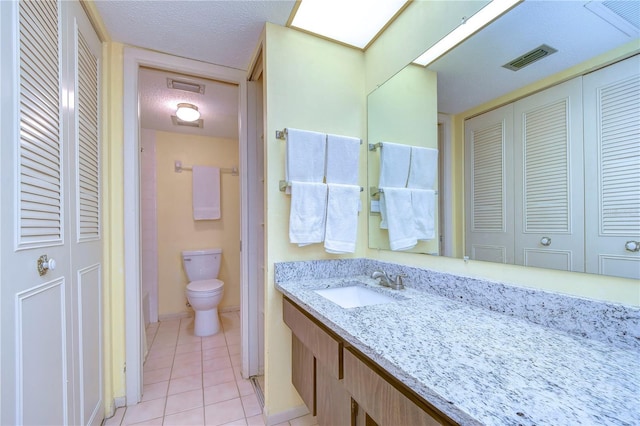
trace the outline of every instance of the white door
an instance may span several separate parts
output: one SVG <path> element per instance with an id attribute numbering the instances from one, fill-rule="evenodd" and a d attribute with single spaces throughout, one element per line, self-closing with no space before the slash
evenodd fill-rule
<path id="1" fill-rule="evenodd" d="M 100 424 L 103 418 L 102 317 L 102 257 L 100 147 L 100 88 L 101 44 L 79 2 L 64 1 L 68 10 L 66 30 L 69 38 L 65 43 L 69 52 L 67 56 L 69 68 L 69 122 L 68 156 L 69 209 L 68 213 L 70 225 L 68 235 L 72 276 L 70 277 L 73 320 L 74 380 L 76 424 L 91 425 Z"/>
<path id="2" fill-rule="evenodd" d="M 87 398 L 82 385 L 96 380 L 101 391 L 102 361 L 94 355 L 102 349 L 79 339 L 90 334 L 100 335 L 101 329 L 84 322 L 86 310 L 78 311 L 78 300 L 86 301 L 96 291 L 78 287 L 80 275 L 85 274 L 84 284 L 97 277 L 83 267 L 101 263 L 100 241 L 84 260 L 72 259 L 76 242 L 75 190 L 74 135 L 70 103 L 76 102 L 83 89 L 74 89 L 71 41 L 75 22 L 74 13 L 84 14 L 78 2 L 22 1 L 18 2 L 0 2 L 2 70 L 0 129 L 2 141 L 1 154 L 3 184 L 1 188 L 2 217 L 1 228 L 2 285 L 0 291 L 2 366 L 0 379 L 2 391 L 0 424 L 26 424 L 49 425 L 98 423 L 102 420 L 103 412 L 100 408 L 83 417 L 81 403 L 91 400 L 91 404 L 101 406 L 102 396 Z M 49 268 L 38 271 L 38 258 L 47 255 Z M 94 368 L 90 376 L 82 376 L 89 368 Z"/>
<path id="3" fill-rule="evenodd" d="M 469 189 L 466 193 L 466 236 L 465 253 L 471 259 L 513 264 L 514 243 L 513 218 L 513 185 L 512 172 L 513 150 L 512 136 L 513 118 L 513 105 L 510 104 L 465 121 L 465 187 Z"/>
<path id="4" fill-rule="evenodd" d="M 584 272 L 583 162 L 582 127 L 582 79 L 579 77 L 522 99 L 514 104 L 515 230 L 515 263 L 521 265 Z"/>
<path id="5" fill-rule="evenodd" d="M 640 191 L 640 55 L 584 76 L 585 152 L 585 201 L 587 238 L 586 242 L 587 272 L 640 279 Z"/>
<path id="6" fill-rule="evenodd" d="M 249 252 L 249 305 L 247 305 L 249 322 L 249 362 L 247 374 L 251 376 L 264 374 L 264 287 L 265 283 L 264 262 L 264 153 L 262 77 L 260 73 L 247 83 L 249 99 L 248 112 L 249 127 L 247 176 L 249 196 L 248 215 L 249 241 L 245 242 L 246 248 Z"/>

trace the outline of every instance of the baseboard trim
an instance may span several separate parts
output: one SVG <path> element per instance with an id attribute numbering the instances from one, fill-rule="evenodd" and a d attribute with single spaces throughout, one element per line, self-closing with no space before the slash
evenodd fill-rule
<path id="1" fill-rule="evenodd" d="M 124 397 L 118 397 L 114 398 L 114 403 L 115 409 L 123 407 L 125 407 L 126 403 L 126 397 L 122 396 Z M 115 413 L 115 410 L 114 411 Z"/>
<path id="2" fill-rule="evenodd" d="M 238 306 L 231 306 L 229 307 L 219 308 L 219 312 L 233 312 L 240 311 L 240 307 Z"/>
<path id="3" fill-rule="evenodd" d="M 308 408 L 304 405 L 302 405 L 288 410 L 273 414 L 264 413 L 263 418 L 266 426 L 270 426 L 275 425 L 286 422 L 293 419 L 307 415 L 309 412 Z"/>

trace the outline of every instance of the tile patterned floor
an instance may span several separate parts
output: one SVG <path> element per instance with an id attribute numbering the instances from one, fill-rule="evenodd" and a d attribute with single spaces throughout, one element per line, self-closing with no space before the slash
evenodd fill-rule
<path id="1" fill-rule="evenodd" d="M 149 352 L 144 368 L 143 400 L 135 406 L 119 408 L 113 417 L 105 420 L 104 426 L 121 425 L 241 425 L 245 426 L 264 425 L 261 407 L 251 382 L 242 378 L 240 372 L 240 318 L 238 311 L 221 314 L 222 331 L 216 335 L 202 338 L 193 335 L 193 318 L 179 319 L 150 324 L 147 329 Z M 316 418 L 308 415 L 277 426 L 314 426 Z"/>

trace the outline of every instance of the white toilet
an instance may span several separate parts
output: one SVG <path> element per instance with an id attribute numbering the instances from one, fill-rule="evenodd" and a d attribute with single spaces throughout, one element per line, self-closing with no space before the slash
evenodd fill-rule
<path id="1" fill-rule="evenodd" d="M 182 252 L 183 266 L 190 281 L 186 288 L 186 296 L 195 313 L 195 321 L 194 332 L 196 336 L 208 336 L 218 333 L 220 326 L 217 307 L 223 297 L 224 283 L 217 279 L 220 267 L 222 249 L 208 249 Z"/>

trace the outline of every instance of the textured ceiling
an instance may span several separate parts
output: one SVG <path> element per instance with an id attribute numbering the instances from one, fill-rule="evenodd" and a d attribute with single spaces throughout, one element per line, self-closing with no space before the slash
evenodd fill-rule
<path id="1" fill-rule="evenodd" d="M 95 4 L 112 40 L 173 55 L 243 70 L 247 69 L 265 23 L 269 22 L 285 25 L 294 5 L 294 1 L 257 0 L 251 1 L 234 0 L 216 1 L 212 0 L 196 1 L 146 1 L 96 0 Z M 204 95 L 168 88 L 166 78 L 179 75 L 165 71 L 141 69 L 139 76 L 141 127 L 163 131 L 224 138 L 238 138 L 238 90 L 236 86 L 187 76 L 188 80 L 204 82 L 206 86 Z M 205 125 L 202 129 L 173 125 L 171 118 L 179 102 L 193 103 L 198 107 Z"/>
<path id="2" fill-rule="evenodd" d="M 638 36 L 628 36 L 584 7 L 585 1 L 525 1 L 427 68 L 438 72 L 438 112 L 454 114 L 462 112 L 529 84 L 561 71 L 634 40 Z M 506 63 L 543 44 L 547 44 L 559 51 L 516 72 L 501 67 Z"/>
<path id="3" fill-rule="evenodd" d="M 152 69 L 142 68 L 139 73 L 140 113 L 140 124 L 142 128 L 178 133 L 182 133 L 213 137 L 238 139 L 238 102 L 239 92 L 236 85 L 198 78 Z M 196 128 L 174 125 L 171 118 L 175 113 L 177 104 L 183 102 L 195 104 L 198 108 L 203 122 L 203 128 Z M 204 84 L 205 89 L 203 94 L 168 88 L 167 83 L 167 77 Z"/>
<path id="4" fill-rule="evenodd" d="M 256 0 L 250 1 L 238 0 L 168 1 L 95 0 L 95 4 L 112 39 L 118 42 L 224 66 L 246 70 L 266 21 L 285 26 L 296 1 L 266 0 Z"/>

